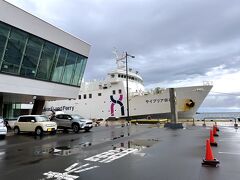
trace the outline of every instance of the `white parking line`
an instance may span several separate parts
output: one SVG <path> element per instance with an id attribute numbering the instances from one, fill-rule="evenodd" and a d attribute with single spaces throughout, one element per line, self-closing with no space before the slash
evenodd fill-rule
<path id="1" fill-rule="evenodd" d="M 217 141 L 224 142 L 227 141 L 225 142 L 232 141 L 240 141 L 240 139 L 238 138 L 224 138 L 226 139 L 221 139 Z"/>
<path id="2" fill-rule="evenodd" d="M 219 152 L 217 153 L 223 154 L 236 155 L 240 155 L 240 152 Z"/>
<path id="3" fill-rule="evenodd" d="M 81 169 L 73 172 L 78 173 L 82 172 L 93 169 L 100 167 L 98 166 L 94 166 L 90 167 L 87 168 L 83 169 Z"/>
<path id="4" fill-rule="evenodd" d="M 74 172 L 77 173 L 81 169 L 87 166 L 91 165 L 87 163 L 87 164 L 81 165 L 82 166 L 76 167 L 78 165 L 78 163 L 73 164 L 72 166 L 70 166 L 69 168 L 67 168 L 69 170 L 67 171 L 68 173 Z M 77 164 L 76 166 L 75 164 Z M 76 168 L 74 168 L 75 166 Z M 73 165 L 74 165 L 74 166 Z"/>
<path id="5" fill-rule="evenodd" d="M 75 163 L 69 167 L 64 170 L 66 171 L 70 171 L 70 170 L 78 165 L 78 163 Z"/>

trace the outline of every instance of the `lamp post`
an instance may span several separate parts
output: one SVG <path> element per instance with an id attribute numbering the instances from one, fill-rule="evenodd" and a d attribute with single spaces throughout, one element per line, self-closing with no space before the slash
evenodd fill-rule
<path id="1" fill-rule="evenodd" d="M 125 64 L 126 62 L 126 87 L 127 101 L 127 120 L 126 118 L 127 122 L 129 119 L 129 100 L 128 85 L 128 60 L 127 62 L 128 59 L 127 58 L 128 56 L 132 58 L 134 58 L 136 57 L 129 54 L 126 52 L 125 56 L 126 60 Z"/>

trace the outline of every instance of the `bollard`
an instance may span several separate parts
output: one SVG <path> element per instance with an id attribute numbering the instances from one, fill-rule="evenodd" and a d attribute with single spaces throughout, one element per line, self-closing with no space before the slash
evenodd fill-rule
<path id="1" fill-rule="evenodd" d="M 108 121 L 106 121 L 105 126 L 108 127 L 109 125 L 108 126 Z"/>
<path id="2" fill-rule="evenodd" d="M 195 119 L 193 117 L 193 122 L 192 126 L 196 126 L 195 123 Z"/>
<path id="3" fill-rule="evenodd" d="M 236 121 L 236 118 L 234 118 L 235 120 L 235 124 L 234 125 L 235 129 L 238 129 L 238 125 Z"/>
<path id="4" fill-rule="evenodd" d="M 206 127 L 205 118 L 204 120 L 203 127 Z"/>

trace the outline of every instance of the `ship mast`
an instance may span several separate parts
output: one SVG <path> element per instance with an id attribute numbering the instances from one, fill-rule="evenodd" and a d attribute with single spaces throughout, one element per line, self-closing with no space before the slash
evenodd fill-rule
<path id="1" fill-rule="evenodd" d="M 115 55 L 116 59 L 117 69 L 120 69 L 125 70 L 126 65 L 125 67 L 126 61 L 125 63 L 126 59 L 125 53 L 122 53 L 120 56 L 117 50 L 115 48 L 113 52 Z"/>

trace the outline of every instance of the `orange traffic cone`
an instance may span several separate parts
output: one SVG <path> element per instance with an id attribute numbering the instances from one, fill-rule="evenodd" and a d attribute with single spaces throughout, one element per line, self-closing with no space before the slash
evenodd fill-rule
<path id="1" fill-rule="evenodd" d="M 211 148 L 209 139 L 207 139 L 206 142 L 206 152 L 205 159 L 203 159 L 202 165 L 209 166 L 213 166 L 217 167 L 217 166 L 220 162 L 216 159 L 215 159 Z"/>
<path id="2" fill-rule="evenodd" d="M 213 136 L 219 136 L 217 133 L 216 127 L 214 125 L 213 127 Z"/>
<path id="3" fill-rule="evenodd" d="M 218 146 L 217 141 L 216 143 L 213 135 L 213 131 L 211 130 L 210 130 L 210 145 L 213 146 Z"/>

